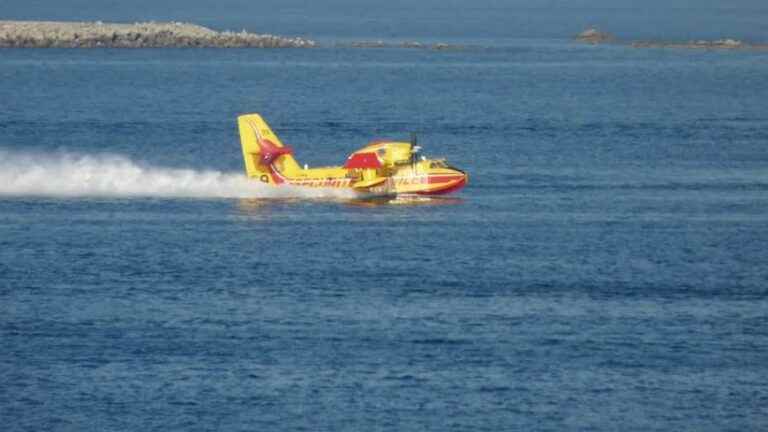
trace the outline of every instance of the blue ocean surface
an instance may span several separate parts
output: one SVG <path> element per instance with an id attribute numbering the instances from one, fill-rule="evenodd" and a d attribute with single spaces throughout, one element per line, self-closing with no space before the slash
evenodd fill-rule
<path id="1" fill-rule="evenodd" d="M 748 431 L 768 427 L 768 53 L 735 51 L 638 50 L 627 46 L 583 46 L 567 40 L 539 38 L 452 50 L 323 48 L 304 50 L 0 50 L 0 422 L 3 431 L 520 430 Z M 426 155 L 442 156 L 471 175 L 467 187 L 451 197 L 422 201 L 355 201 L 330 193 L 271 189 L 244 179 L 235 116 L 259 111 L 302 162 L 314 166 L 342 163 L 347 154 L 375 138 L 407 139 L 415 131 Z"/>

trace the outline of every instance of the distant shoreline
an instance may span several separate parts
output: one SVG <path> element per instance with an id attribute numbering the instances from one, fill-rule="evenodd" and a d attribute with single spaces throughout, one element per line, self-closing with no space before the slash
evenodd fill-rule
<path id="1" fill-rule="evenodd" d="M 220 32 L 201 26 L 189 23 L 171 22 L 120 23 L 86 22 L 34 21 L 0 21 L 0 48 L 312 48 L 320 45 L 314 40 L 302 38 L 228 31 Z M 415 48 L 437 50 L 454 50 L 466 48 L 462 45 L 439 43 L 428 44 L 417 42 L 390 43 L 381 41 L 360 41 L 347 43 L 336 43 L 336 47 L 369 48 Z"/>
<path id="2" fill-rule="evenodd" d="M 187 48 L 310 48 L 316 46 L 316 42 L 309 39 L 243 32 L 219 32 L 196 24 L 173 22 L 151 22 L 127 24 L 117 23 L 87 22 L 23 21 L 0 21 L 0 47 L 5 48 Z"/>
<path id="3" fill-rule="evenodd" d="M 320 45 L 312 39 L 245 32 L 218 31 L 191 23 L 167 22 L 119 23 L 46 21 L 0 21 L 0 48 L 312 48 Z M 721 50 L 768 50 L 768 43 L 750 43 L 731 38 L 715 40 L 675 41 L 633 41 L 619 40 L 611 34 L 591 27 L 574 36 L 576 41 L 592 45 L 605 44 L 628 46 L 635 48 L 663 48 Z M 411 48 L 437 50 L 460 50 L 472 48 L 466 45 L 441 43 L 426 44 L 414 41 L 400 42 L 377 41 L 357 41 L 334 44 L 338 47 L 361 48 Z"/>

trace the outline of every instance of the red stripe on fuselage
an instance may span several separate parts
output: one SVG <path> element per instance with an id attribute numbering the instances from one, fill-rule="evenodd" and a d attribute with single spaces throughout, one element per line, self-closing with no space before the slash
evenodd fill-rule
<path id="1" fill-rule="evenodd" d="M 437 187 L 429 190 L 421 191 L 414 192 L 421 195 L 434 195 L 445 194 L 453 192 L 460 189 L 465 186 L 466 182 L 466 177 L 462 176 L 454 176 L 454 178 L 461 179 L 455 182 L 451 182 L 445 185 L 445 187 Z"/>
<path id="2" fill-rule="evenodd" d="M 452 181 L 457 181 L 466 177 L 462 175 L 430 175 L 428 178 L 428 182 L 429 184 L 449 182 Z"/>

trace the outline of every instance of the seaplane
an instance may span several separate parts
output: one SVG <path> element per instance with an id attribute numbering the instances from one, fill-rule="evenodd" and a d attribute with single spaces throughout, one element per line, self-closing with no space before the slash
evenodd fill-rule
<path id="1" fill-rule="evenodd" d="M 262 117 L 255 113 L 238 116 L 238 126 L 247 177 L 272 186 L 288 185 L 313 188 L 341 188 L 354 191 L 355 195 L 363 198 L 432 195 L 440 195 L 454 192 L 465 186 L 468 180 L 468 174 L 447 164 L 445 159 L 430 159 L 422 156 L 414 138 L 409 142 L 381 140 L 372 142 L 348 156 L 343 166 L 311 168 L 299 164 L 293 156 L 292 148 L 282 143 Z"/>

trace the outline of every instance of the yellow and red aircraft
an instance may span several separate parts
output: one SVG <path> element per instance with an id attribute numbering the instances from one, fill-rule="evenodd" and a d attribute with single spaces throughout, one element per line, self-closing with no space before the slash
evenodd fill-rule
<path id="1" fill-rule="evenodd" d="M 444 159 L 428 159 L 418 155 L 420 148 L 413 143 L 390 141 L 375 141 L 350 155 L 343 166 L 313 168 L 301 167 L 293 157 L 293 150 L 281 142 L 259 114 L 246 114 L 238 117 L 239 132 L 247 177 L 272 185 L 289 185 L 309 187 L 342 188 L 353 190 L 362 196 L 390 196 L 407 194 L 430 195 L 450 193 L 463 187 L 469 181 L 466 173 L 447 164 Z"/>

